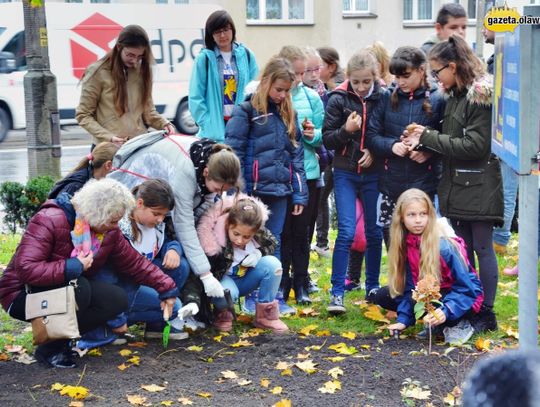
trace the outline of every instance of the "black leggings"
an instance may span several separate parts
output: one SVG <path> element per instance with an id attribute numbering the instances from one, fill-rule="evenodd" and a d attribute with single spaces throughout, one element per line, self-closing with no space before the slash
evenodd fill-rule
<path id="1" fill-rule="evenodd" d="M 496 257 L 493 246 L 493 222 L 481 221 L 471 222 L 451 219 L 451 223 L 458 236 L 462 237 L 466 244 L 468 258 L 471 264 L 475 268 L 475 259 L 474 254 L 476 253 L 479 265 L 478 269 L 479 275 L 484 291 L 484 304 L 489 307 L 493 307 L 497 290 L 498 278 L 498 266 Z"/>
<path id="2" fill-rule="evenodd" d="M 78 308 L 77 315 L 79 330 L 81 335 L 103 325 L 104 323 L 113 318 L 118 314 L 127 310 L 128 306 L 127 295 L 123 289 L 114 285 L 99 281 L 89 280 L 83 277 L 79 277 L 75 291 L 75 295 Z M 23 289 L 13 302 L 9 311 L 10 316 L 19 320 L 26 321 L 25 305 L 26 301 L 26 293 Z M 61 285 L 52 287 L 32 287 L 32 292 L 39 292 L 61 287 L 66 285 Z"/>

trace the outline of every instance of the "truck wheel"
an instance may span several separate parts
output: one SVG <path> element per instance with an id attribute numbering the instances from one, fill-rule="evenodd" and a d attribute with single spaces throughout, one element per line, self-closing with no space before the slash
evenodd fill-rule
<path id="1" fill-rule="evenodd" d="M 196 134 L 198 130 L 198 127 L 190 113 L 187 100 L 183 100 L 185 101 L 181 102 L 177 110 L 175 121 L 176 126 L 179 132 L 184 134 L 191 135 Z"/>
<path id="2" fill-rule="evenodd" d="M 2 108 L 0 108 L 0 142 L 2 142 L 5 138 L 6 137 L 8 132 L 11 128 L 11 122 L 10 117 L 7 111 Z"/>

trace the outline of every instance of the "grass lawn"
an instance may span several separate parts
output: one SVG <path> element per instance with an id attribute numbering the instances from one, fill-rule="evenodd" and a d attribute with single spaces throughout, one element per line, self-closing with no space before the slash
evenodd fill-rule
<path id="1" fill-rule="evenodd" d="M 320 257 L 312 252 L 310 266 L 311 275 L 322 290 L 318 293 L 311 296 L 314 301 L 312 306 L 296 307 L 301 311 L 309 315 L 301 316 L 302 312 L 285 320 L 292 331 L 298 331 L 311 325 L 316 325 L 317 330 L 327 330 L 335 334 L 341 334 L 347 332 L 354 332 L 361 335 L 386 334 L 384 327 L 387 322 L 377 321 L 363 315 L 369 309 L 364 300 L 364 290 L 347 293 L 345 300 L 348 313 L 337 317 L 330 317 L 325 309 L 329 299 L 328 291 L 330 287 L 331 259 Z M 505 266 L 513 266 L 517 261 L 517 235 L 514 235 L 508 249 L 508 253 L 504 256 L 498 255 L 499 273 L 499 285 L 495 307 L 500 327 L 498 331 L 490 333 L 482 334 L 482 338 L 490 339 L 495 343 L 502 343 L 504 338 L 507 347 L 507 340 L 518 327 L 517 315 L 518 311 L 518 286 L 516 277 L 507 277 L 501 273 Z M 0 350 L 7 344 L 20 344 L 31 350 L 31 334 L 28 324 L 11 319 L 4 311 L 0 309 Z M 6 265 L 14 252 L 20 237 L 19 235 L 0 235 L 0 265 Z M 383 262 L 381 272 L 381 285 L 385 284 L 387 279 L 386 258 L 386 253 L 383 253 Z M 413 333 L 421 328 L 417 326 L 404 332 Z M 331 232 L 331 241 L 335 241 L 335 232 Z"/>

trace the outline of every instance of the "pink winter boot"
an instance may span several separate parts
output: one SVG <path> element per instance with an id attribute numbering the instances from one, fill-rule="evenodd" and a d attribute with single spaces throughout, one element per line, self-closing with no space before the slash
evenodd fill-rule
<path id="1" fill-rule="evenodd" d="M 228 332 L 232 330 L 232 326 L 233 316 L 231 312 L 227 309 L 220 310 L 215 310 L 214 316 L 213 327 L 218 330 L 224 332 Z"/>
<path id="2" fill-rule="evenodd" d="M 512 268 L 505 268 L 502 273 L 508 276 L 516 276 L 519 274 L 518 265 L 517 265 Z"/>
<path id="3" fill-rule="evenodd" d="M 273 301 L 268 303 L 256 303 L 256 310 L 254 324 L 256 327 L 264 329 L 271 329 L 274 333 L 279 334 L 288 332 L 288 328 L 286 324 L 279 319 L 279 309 L 278 300 Z"/>

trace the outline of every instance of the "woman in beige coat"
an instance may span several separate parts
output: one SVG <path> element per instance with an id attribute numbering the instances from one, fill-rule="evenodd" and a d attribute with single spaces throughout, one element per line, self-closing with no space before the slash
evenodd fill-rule
<path id="1" fill-rule="evenodd" d="M 173 133 L 175 131 L 174 126 L 157 112 L 152 100 L 152 76 L 151 65 L 154 61 L 147 33 L 139 25 L 128 25 L 120 32 L 116 45 L 100 60 L 88 67 L 82 80 L 82 90 L 79 105 L 76 110 L 76 118 L 79 124 L 93 136 L 93 144 L 109 140 L 119 146 L 129 139 L 146 132 L 148 127 Z"/>

